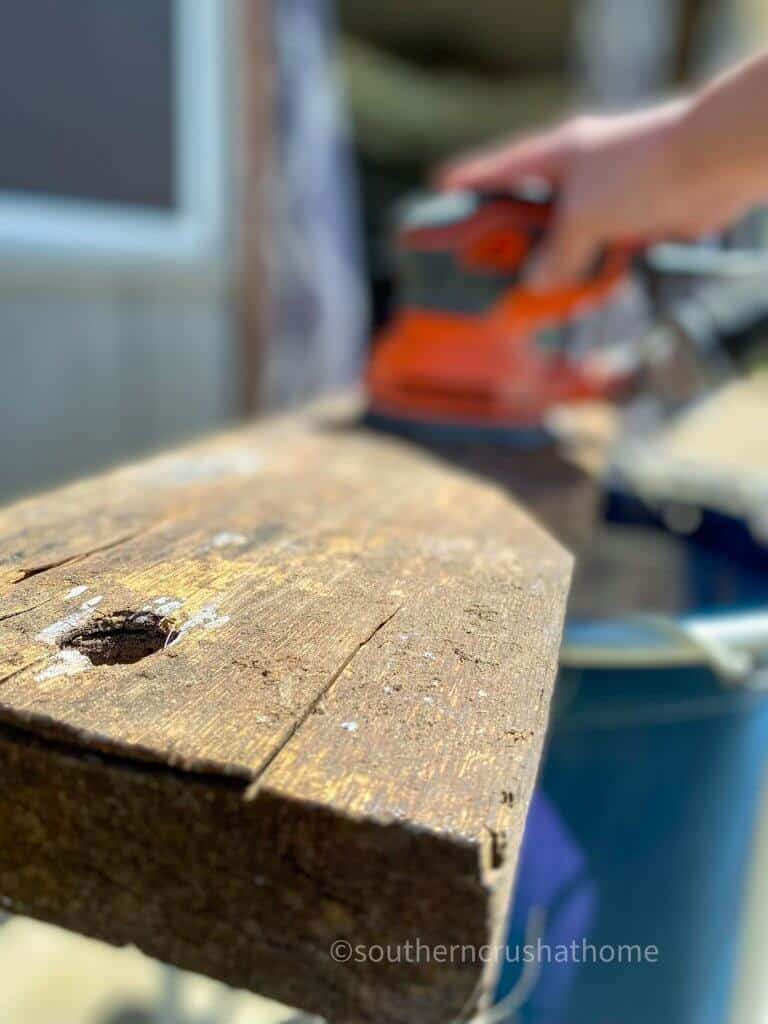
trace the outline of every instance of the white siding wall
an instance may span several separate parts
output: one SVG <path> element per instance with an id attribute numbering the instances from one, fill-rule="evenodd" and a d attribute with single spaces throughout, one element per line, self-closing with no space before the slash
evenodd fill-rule
<path id="1" fill-rule="evenodd" d="M 234 129 L 240 115 L 237 83 L 238 25 L 235 6 L 214 0 L 175 0 L 175 63 L 177 103 L 177 210 L 163 214 L 39 196 L 0 194 L 0 502 L 96 470 L 100 467 L 220 426 L 235 416 L 238 404 L 237 341 L 234 298 L 235 211 L 239 205 L 233 170 Z"/>
<path id="2" fill-rule="evenodd" d="M 96 470 L 104 465 L 224 424 L 234 416 L 237 407 L 236 346 L 232 305 L 225 288 L 184 288 L 98 287 L 11 285 L 0 278 L 0 501 Z"/>

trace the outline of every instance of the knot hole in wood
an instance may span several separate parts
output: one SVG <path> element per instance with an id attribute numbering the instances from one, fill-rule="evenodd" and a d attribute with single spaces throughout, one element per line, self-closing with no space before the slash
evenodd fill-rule
<path id="1" fill-rule="evenodd" d="M 87 625 L 79 627 L 62 638 L 59 644 L 60 649 L 75 650 L 87 657 L 93 665 L 132 664 L 163 649 L 171 643 L 178 635 L 171 622 L 162 616 L 150 611 L 119 610 L 93 619 Z"/>

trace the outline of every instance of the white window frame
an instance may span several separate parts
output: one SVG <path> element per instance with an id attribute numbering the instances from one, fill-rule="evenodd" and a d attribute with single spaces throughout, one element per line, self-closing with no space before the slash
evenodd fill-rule
<path id="1" fill-rule="evenodd" d="M 167 273 L 199 276 L 220 273 L 227 258 L 229 161 L 229 125 L 235 116 L 226 112 L 230 92 L 224 74 L 234 41 L 225 0 L 174 0 L 174 55 L 176 208 L 165 211 L 142 207 L 0 190 L 0 277 L 52 271 L 67 275 L 118 273 L 145 276 Z"/>

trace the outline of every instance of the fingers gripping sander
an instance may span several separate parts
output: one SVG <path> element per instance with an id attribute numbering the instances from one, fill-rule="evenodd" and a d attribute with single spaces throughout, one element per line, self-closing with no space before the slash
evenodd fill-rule
<path id="1" fill-rule="evenodd" d="M 588 278 L 576 285 L 550 292 L 531 292 L 524 284 L 525 269 L 551 225 L 553 206 L 551 197 L 530 190 L 513 194 L 450 193 L 410 201 L 401 211 L 396 236 L 397 280 L 397 313 L 376 341 L 367 373 L 370 422 L 399 432 L 475 438 L 479 434 L 490 439 L 517 444 L 538 436 L 549 408 L 580 400 L 612 397 L 627 381 L 585 358 L 574 362 L 562 348 L 541 343 L 546 331 L 563 325 L 584 310 L 601 304 L 630 267 L 630 251 L 610 248 L 601 254 Z"/>

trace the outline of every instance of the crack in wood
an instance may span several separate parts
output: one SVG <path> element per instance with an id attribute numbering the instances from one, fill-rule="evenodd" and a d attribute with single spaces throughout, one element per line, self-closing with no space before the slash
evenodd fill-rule
<path id="1" fill-rule="evenodd" d="M 402 609 L 403 605 L 399 605 L 371 631 L 369 635 L 357 644 L 306 708 L 300 717 L 293 722 L 283 740 L 279 742 L 276 748 L 253 774 L 253 778 L 244 795 L 246 801 L 254 799 L 258 793 L 263 777 L 271 765 L 296 735 L 353 660 Z"/>
<path id="2" fill-rule="evenodd" d="M 36 604 L 1 615 L 0 616 L 0 623 L 4 622 L 16 617 L 38 609 L 54 600 L 53 595 Z"/>
<path id="3" fill-rule="evenodd" d="M 18 675 L 48 660 L 50 655 L 46 653 L 26 663 L 7 674 L 0 676 L 0 686 L 9 681 Z"/>
<path id="4" fill-rule="evenodd" d="M 93 555 L 115 548 L 140 536 L 145 530 L 140 529 L 126 533 L 85 551 L 38 565 L 15 570 L 16 575 L 9 578 L 10 585 L 16 585 L 43 573 L 62 566 L 78 563 Z"/>

